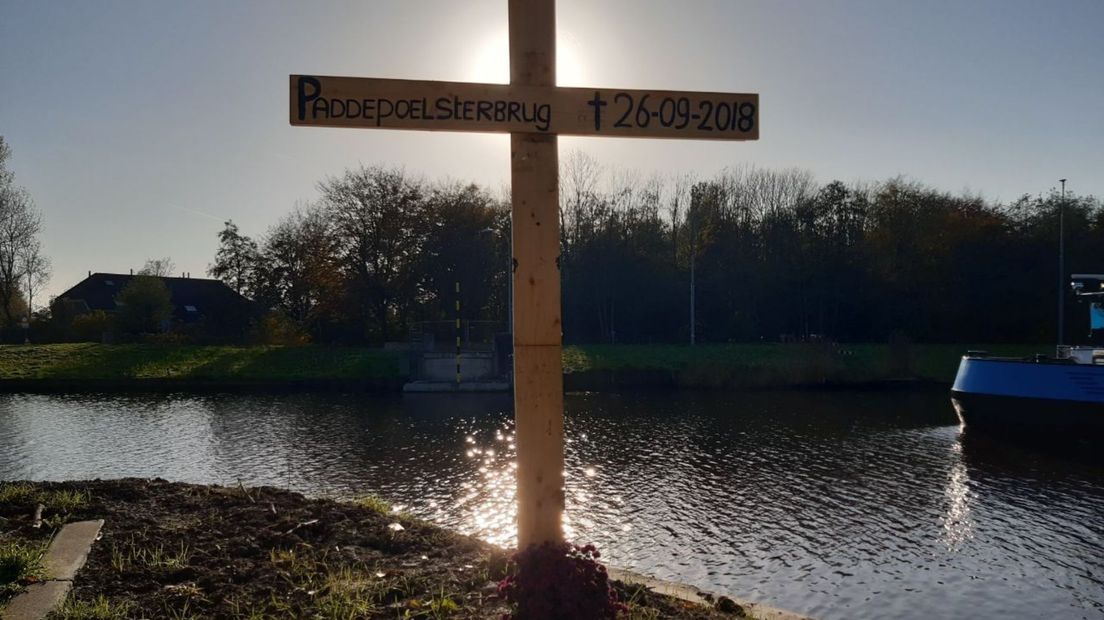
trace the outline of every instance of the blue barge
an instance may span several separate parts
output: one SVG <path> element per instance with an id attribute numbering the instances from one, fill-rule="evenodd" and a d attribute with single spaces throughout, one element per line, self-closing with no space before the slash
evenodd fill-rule
<path id="1" fill-rule="evenodd" d="M 967 428 L 988 434 L 1010 434 L 1034 437 L 1056 436 L 1071 439 L 1076 443 L 1087 441 L 1099 442 L 1104 436 L 1104 346 L 1059 346 L 1055 356 L 1038 355 L 1027 358 L 1008 358 L 992 357 L 982 352 L 969 352 L 962 358 L 952 390 L 952 401 L 960 419 Z M 1080 300 L 1090 302 L 1090 340 L 1104 336 L 1104 325 L 1100 319 L 1104 298 L 1104 274 L 1074 274 L 1071 287 Z"/>

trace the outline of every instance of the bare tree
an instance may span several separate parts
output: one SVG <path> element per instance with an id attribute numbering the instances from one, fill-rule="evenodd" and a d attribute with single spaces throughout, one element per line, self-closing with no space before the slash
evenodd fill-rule
<path id="1" fill-rule="evenodd" d="M 42 290 L 50 279 L 52 268 L 50 259 L 42 254 L 41 245 L 37 240 L 26 246 L 22 254 L 22 260 L 25 272 L 26 299 L 28 315 L 33 314 L 35 308 L 34 301 L 36 293 Z"/>
<path id="2" fill-rule="evenodd" d="M 165 277 L 169 277 L 175 272 L 175 265 L 169 256 L 156 259 L 147 259 L 144 266 L 138 271 L 138 275 Z"/>
<path id="3" fill-rule="evenodd" d="M 41 218 L 34 209 L 32 200 L 26 190 L 14 185 L 14 175 L 7 167 L 7 161 L 11 154 L 11 148 L 0 137 L 0 303 L 3 323 L 7 326 L 18 324 L 24 302 L 20 290 L 28 271 L 28 263 L 41 273 L 40 245 L 37 237 L 41 229 Z"/>

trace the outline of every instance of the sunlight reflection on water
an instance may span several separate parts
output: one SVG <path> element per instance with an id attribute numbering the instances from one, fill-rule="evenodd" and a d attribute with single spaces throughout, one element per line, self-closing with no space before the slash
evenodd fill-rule
<path id="1" fill-rule="evenodd" d="M 972 537 L 974 526 L 971 516 L 971 502 L 974 495 L 970 488 L 970 482 L 967 468 L 961 459 L 962 443 L 953 443 L 950 448 L 953 454 L 952 460 L 953 464 L 949 473 L 945 489 L 947 504 L 946 512 L 943 518 L 943 525 L 945 532 L 945 539 L 949 549 L 956 550 Z"/>
<path id="2" fill-rule="evenodd" d="M 469 446 L 464 455 L 473 461 L 478 476 L 461 483 L 462 494 L 454 504 L 442 507 L 428 517 L 435 522 L 454 521 L 456 512 L 463 514 L 465 523 L 459 525 L 459 529 L 495 544 L 506 547 L 515 546 L 517 537 L 516 520 L 516 466 L 512 420 L 505 420 L 498 429 L 481 433 L 472 433 L 465 437 L 465 443 Z"/>

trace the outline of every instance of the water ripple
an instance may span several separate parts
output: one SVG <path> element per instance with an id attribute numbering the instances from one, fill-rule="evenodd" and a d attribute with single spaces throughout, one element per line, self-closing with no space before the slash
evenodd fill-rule
<path id="1" fill-rule="evenodd" d="M 943 617 L 1078 618 L 1104 615 L 1104 472 L 1034 455 L 980 444 L 962 435 L 944 394 L 817 393 L 576 395 L 567 397 L 566 528 L 572 540 L 597 543 L 609 562 L 712 589 L 725 590 L 826 618 Z M 61 479 L 140 476 L 206 483 L 279 485 L 315 495 L 345 497 L 374 492 L 407 511 L 498 544 L 510 545 L 516 538 L 512 406 L 507 396 L 368 398 L 350 395 L 214 396 L 54 396 L 0 395 L 0 479 Z"/>

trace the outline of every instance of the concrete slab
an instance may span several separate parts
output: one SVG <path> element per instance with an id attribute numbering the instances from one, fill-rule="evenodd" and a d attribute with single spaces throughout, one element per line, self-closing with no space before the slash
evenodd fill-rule
<path id="1" fill-rule="evenodd" d="M 59 604 L 63 601 L 72 585 L 72 580 L 87 559 L 92 544 L 98 537 L 104 520 L 89 521 L 76 522 L 65 525 L 54 538 L 46 552 L 45 561 L 48 580 L 30 585 L 25 592 L 11 600 L 6 607 L 0 610 L 0 620 L 42 620 Z"/>
<path id="2" fill-rule="evenodd" d="M 723 597 L 719 594 L 706 592 L 683 584 L 658 579 L 631 571 L 611 567 L 607 567 L 610 578 L 627 583 L 641 585 L 655 592 L 706 606 L 712 606 Z M 746 615 L 757 620 L 812 620 L 810 617 L 742 599 L 723 595 L 744 610 Z"/>
<path id="3" fill-rule="evenodd" d="M 458 384 L 454 381 L 450 382 L 422 381 L 415 381 L 404 384 L 403 391 L 409 393 L 458 393 L 481 392 L 509 392 L 510 384 L 505 381 L 469 381 Z"/>
<path id="4" fill-rule="evenodd" d="M 47 581 L 30 585 L 27 590 L 12 600 L 0 613 L 1 620 L 40 620 L 45 617 L 64 599 L 72 585 L 72 581 Z"/>
<path id="5" fill-rule="evenodd" d="M 46 554 L 45 561 L 49 580 L 72 580 L 78 571 L 85 563 L 92 543 L 96 540 L 103 525 L 103 520 L 76 522 L 65 525 L 51 543 Z"/>

